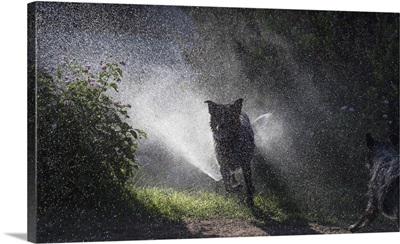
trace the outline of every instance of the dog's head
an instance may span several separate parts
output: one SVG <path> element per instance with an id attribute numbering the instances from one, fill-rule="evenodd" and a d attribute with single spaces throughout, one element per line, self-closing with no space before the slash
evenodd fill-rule
<path id="1" fill-rule="evenodd" d="M 384 153 L 387 153 L 398 154 L 399 139 L 398 135 L 391 135 L 388 140 L 380 141 L 376 140 L 372 137 L 371 133 L 367 133 L 366 136 L 366 141 L 368 150 L 367 159 L 367 168 L 371 170 L 373 166 L 374 160 L 374 158 Z"/>
<path id="2" fill-rule="evenodd" d="M 228 140 L 236 136 L 240 129 L 240 117 L 242 106 L 243 99 L 238 99 L 232 104 L 218 104 L 212 101 L 205 101 L 208 105 L 210 116 L 210 125 L 214 135 L 215 139 L 220 141 L 224 140 Z"/>

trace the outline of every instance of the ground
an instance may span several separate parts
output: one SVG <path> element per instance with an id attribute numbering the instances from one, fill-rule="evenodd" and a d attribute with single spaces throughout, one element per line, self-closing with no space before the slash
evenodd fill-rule
<path id="1" fill-rule="evenodd" d="M 268 225 L 270 224 L 261 225 L 256 222 L 242 219 L 229 220 L 227 219 L 213 219 L 209 220 L 189 221 L 186 226 L 192 234 L 207 237 L 232 237 L 255 236 L 264 236 L 287 235 L 318 234 L 329 234 L 350 233 L 347 229 L 331 225 L 299 223 L 291 224 L 278 224 Z M 392 231 L 396 231 L 395 226 L 389 226 L 380 223 L 365 228 L 362 232 L 379 232 L 391 230 Z"/>
<path id="2" fill-rule="evenodd" d="M 107 221 L 101 222 L 97 222 L 99 229 L 95 230 L 82 228 L 82 226 L 67 227 L 63 229 L 57 234 L 52 230 L 49 236 L 44 235 L 40 237 L 41 242 L 53 242 L 96 241 L 138 240 L 173 239 L 207 238 L 226 237 L 274 236 L 297 235 L 322 234 L 328 234 L 351 233 L 345 227 L 341 227 L 330 224 L 313 224 L 306 221 L 299 221 L 286 223 L 269 220 L 265 222 L 261 222 L 256 220 L 240 219 L 210 218 L 210 219 L 179 221 L 148 221 L 150 220 L 137 221 L 127 220 L 111 224 Z M 395 224 L 389 221 L 374 222 L 360 231 L 364 233 L 373 232 L 399 232 Z"/>
<path id="3" fill-rule="evenodd" d="M 261 224 L 256 221 L 241 219 L 210 219 L 206 220 L 193 220 L 174 224 L 150 223 L 147 224 L 141 223 L 141 227 L 137 226 L 130 227 L 128 232 L 121 233 L 117 238 L 121 240 L 144 239 L 154 239 L 199 238 L 232 237 L 267 236 L 322 234 L 329 234 L 350 233 L 346 228 L 334 226 L 327 224 L 309 224 L 304 222 L 285 224 L 281 223 L 265 224 Z M 361 233 L 376 232 L 394 232 L 398 231 L 392 223 L 374 223 L 360 231 Z"/>

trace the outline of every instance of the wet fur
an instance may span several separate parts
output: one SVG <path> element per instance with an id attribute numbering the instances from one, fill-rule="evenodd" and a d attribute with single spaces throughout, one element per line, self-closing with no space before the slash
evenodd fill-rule
<path id="1" fill-rule="evenodd" d="M 368 159 L 367 166 L 370 170 L 370 179 L 368 185 L 368 201 L 366 209 L 364 213 L 356 224 L 350 226 L 349 229 L 351 232 L 355 232 L 372 222 L 381 213 L 387 217 L 395 220 L 398 228 L 399 226 L 399 163 L 398 140 L 398 136 L 391 136 L 390 139 L 382 142 L 375 141 L 369 132 L 366 136 L 368 151 Z"/>
<path id="2" fill-rule="evenodd" d="M 251 206 L 253 203 L 254 188 L 252 183 L 251 172 L 251 164 L 254 154 L 254 136 L 250 121 L 247 115 L 241 111 L 243 99 L 239 99 L 232 104 L 220 104 L 210 101 L 206 101 L 208 104 L 210 116 L 210 126 L 213 134 L 216 157 L 218 162 L 226 191 L 230 193 L 235 191 L 235 190 L 239 185 L 235 178 L 233 172 L 241 167 L 246 184 L 247 196 L 247 201 Z"/>

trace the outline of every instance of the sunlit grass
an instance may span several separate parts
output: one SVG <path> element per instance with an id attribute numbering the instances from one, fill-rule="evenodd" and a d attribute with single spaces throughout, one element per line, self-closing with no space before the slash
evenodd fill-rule
<path id="1" fill-rule="evenodd" d="M 152 209 L 162 214 L 167 218 L 174 219 L 221 218 L 221 217 L 228 218 L 249 218 L 251 215 L 251 210 L 243 206 L 234 199 L 223 196 L 216 193 L 212 193 L 200 190 L 198 191 L 178 191 L 168 188 L 148 187 L 150 188 L 140 188 L 133 190 L 138 198 L 148 209 Z"/>
<path id="2" fill-rule="evenodd" d="M 132 189 L 138 200 L 148 209 L 161 214 L 166 218 L 171 219 L 181 219 L 185 220 L 198 219 L 223 218 L 232 219 L 238 218 L 255 220 L 252 210 L 245 204 L 241 202 L 235 197 L 230 197 L 213 192 L 209 192 L 204 190 L 179 191 L 169 188 L 146 187 Z M 289 217 L 282 208 L 281 210 L 273 199 L 265 199 L 259 195 L 254 198 L 255 205 L 258 212 L 271 216 L 274 220 L 283 221 Z"/>

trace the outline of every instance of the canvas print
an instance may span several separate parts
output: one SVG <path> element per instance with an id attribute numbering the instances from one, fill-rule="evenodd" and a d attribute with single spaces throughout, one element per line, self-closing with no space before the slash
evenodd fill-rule
<path id="1" fill-rule="evenodd" d="M 212 7 L 50 2 L 35 2 L 28 5 L 28 237 L 31 242 L 65 242 L 265 236 L 383 232 L 399 232 L 399 13 L 389 13 Z"/>

